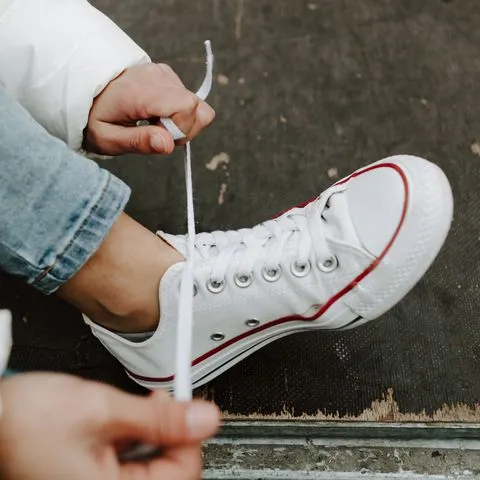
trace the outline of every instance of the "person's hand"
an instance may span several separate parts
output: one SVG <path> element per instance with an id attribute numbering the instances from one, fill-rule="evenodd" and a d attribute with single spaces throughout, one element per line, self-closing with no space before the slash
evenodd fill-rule
<path id="1" fill-rule="evenodd" d="M 114 155 L 132 152 L 145 154 L 160 153 L 172 153 L 175 143 L 171 136 L 158 122 L 159 118 L 171 118 L 182 132 L 186 135 L 186 139 L 176 143 L 180 144 L 192 139 L 214 120 L 215 112 L 207 103 L 201 100 L 193 93 L 185 88 L 178 76 L 168 65 L 152 63 L 133 67 L 126 70 L 109 84 L 93 102 L 84 136 L 84 147 L 88 151 L 105 155 Z M 152 125 L 136 126 L 139 120 L 148 120 Z"/>
<path id="2" fill-rule="evenodd" d="M 0 393 L 2 397 L 4 408 L 0 421 L 0 479 L 5 480 L 151 480 L 155 479 L 184 480 L 200 479 L 202 467 L 200 442 L 216 433 L 219 422 L 219 411 L 214 405 L 200 401 L 185 403 L 173 402 L 166 393 L 156 392 L 147 397 L 132 396 L 105 385 L 58 374 L 24 374 L 0 382 Z M 159 458 L 141 462 L 119 463 L 118 452 L 135 441 L 163 447 Z"/>

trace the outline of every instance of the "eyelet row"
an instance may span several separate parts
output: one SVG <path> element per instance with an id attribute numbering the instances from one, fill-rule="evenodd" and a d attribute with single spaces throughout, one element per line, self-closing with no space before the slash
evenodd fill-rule
<path id="1" fill-rule="evenodd" d="M 294 262 L 290 265 L 290 270 L 293 275 L 299 278 L 305 277 L 311 270 L 311 263 L 308 261 L 304 263 Z M 320 262 L 317 262 L 317 266 L 323 273 L 329 273 L 335 270 L 338 266 L 338 260 L 336 256 L 332 255 Z M 262 277 L 267 281 L 271 283 L 278 281 L 282 274 L 282 269 L 280 265 L 273 268 L 266 268 L 262 269 Z M 248 288 L 253 282 L 253 273 L 237 273 L 234 277 L 234 281 L 237 286 L 241 288 Z M 226 285 L 226 280 L 219 280 L 209 279 L 206 284 L 207 290 L 214 294 L 221 293 L 224 289 Z M 194 288 L 194 295 L 198 294 L 198 287 L 195 283 Z"/>
<path id="2" fill-rule="evenodd" d="M 250 328 L 252 328 L 257 327 L 260 323 L 261 322 L 257 319 L 255 318 L 251 318 L 245 321 L 245 325 Z M 220 332 L 216 332 L 211 335 L 210 338 L 212 341 L 219 342 L 224 340 L 226 336 L 222 333 Z"/>

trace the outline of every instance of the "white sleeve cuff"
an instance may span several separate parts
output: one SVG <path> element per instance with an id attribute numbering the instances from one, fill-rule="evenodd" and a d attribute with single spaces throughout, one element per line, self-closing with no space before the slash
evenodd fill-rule
<path id="1" fill-rule="evenodd" d="M 52 134 L 63 140 L 72 148 L 77 150 L 81 148 L 84 129 L 87 125 L 89 112 L 94 98 L 115 78 L 127 68 L 138 64 L 151 62 L 148 55 L 108 18 L 84 0 L 15 0 L 0 19 L 0 81 L 32 115 L 43 126 Z"/>

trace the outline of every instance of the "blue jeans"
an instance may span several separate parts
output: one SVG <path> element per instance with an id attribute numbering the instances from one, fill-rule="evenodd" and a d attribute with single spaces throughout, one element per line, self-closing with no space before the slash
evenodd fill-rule
<path id="1" fill-rule="evenodd" d="M 74 153 L 62 142 L 48 134 L 5 90 L 0 87 L 0 269 L 19 277 L 45 294 L 50 294 L 71 278 L 87 261 L 99 247 L 128 201 L 130 190 L 124 183 L 92 161 Z"/>

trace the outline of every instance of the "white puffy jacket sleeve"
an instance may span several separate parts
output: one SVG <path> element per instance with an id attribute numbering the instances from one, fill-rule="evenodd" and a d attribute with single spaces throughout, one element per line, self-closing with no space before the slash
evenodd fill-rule
<path id="1" fill-rule="evenodd" d="M 74 150 L 80 149 L 92 102 L 108 83 L 129 67 L 151 61 L 146 53 L 109 19 L 85 0 L 0 0 L 0 83 L 29 111 L 31 115 L 53 135 L 63 140 Z"/>

